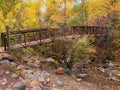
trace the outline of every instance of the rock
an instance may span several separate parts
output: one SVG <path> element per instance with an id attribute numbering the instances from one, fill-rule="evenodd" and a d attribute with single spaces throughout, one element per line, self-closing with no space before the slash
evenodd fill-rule
<path id="1" fill-rule="evenodd" d="M 6 85 L 8 83 L 4 81 L 3 80 L 2 85 Z"/>
<path id="2" fill-rule="evenodd" d="M 120 77 L 120 74 L 117 74 L 118 77 Z"/>
<path id="3" fill-rule="evenodd" d="M 17 63 L 11 62 L 12 67 L 13 66 L 17 66 Z"/>
<path id="4" fill-rule="evenodd" d="M 57 83 L 59 86 L 64 86 L 64 82 L 58 80 Z"/>
<path id="5" fill-rule="evenodd" d="M 115 66 L 114 65 L 111 61 L 108 65 L 111 67 Z"/>
<path id="6" fill-rule="evenodd" d="M 0 62 L 1 64 L 6 65 L 10 65 L 12 63 L 8 60 L 4 60 Z"/>
<path id="7" fill-rule="evenodd" d="M 76 80 L 78 81 L 79 82 L 83 79 L 80 78 Z"/>
<path id="8" fill-rule="evenodd" d="M 41 75 L 40 74 L 40 71 L 38 70 L 36 71 L 34 71 L 33 74 L 37 76 Z"/>
<path id="9" fill-rule="evenodd" d="M 45 81 L 44 76 L 42 73 L 39 78 L 40 83 L 41 82 L 44 82 Z"/>
<path id="10" fill-rule="evenodd" d="M 2 79 L 4 80 L 0 80 L 0 84 L 2 85 L 6 85 L 7 83 L 7 79 L 5 78 Z"/>
<path id="11" fill-rule="evenodd" d="M 42 90 L 42 88 L 38 86 L 38 85 L 37 81 L 33 81 L 29 83 L 31 89 L 29 90 Z"/>
<path id="12" fill-rule="evenodd" d="M 7 83 L 7 81 L 1 80 L 0 81 L 0 85 L 6 85 Z"/>
<path id="13" fill-rule="evenodd" d="M 18 75 L 14 73 L 13 73 L 11 77 L 15 79 L 18 78 Z"/>
<path id="14" fill-rule="evenodd" d="M 4 73 L 4 71 L 1 71 L 0 74 L 1 77 Z"/>
<path id="15" fill-rule="evenodd" d="M 112 74 L 116 74 L 114 75 L 120 74 L 120 71 L 118 70 L 110 70 L 111 75 Z"/>
<path id="16" fill-rule="evenodd" d="M 71 69 L 67 68 L 66 67 L 65 72 L 66 74 L 71 75 L 72 72 Z"/>
<path id="17" fill-rule="evenodd" d="M 3 58 L 1 59 L 4 60 L 17 61 L 18 60 L 15 56 L 7 54 L 4 54 Z"/>
<path id="18" fill-rule="evenodd" d="M 44 71 L 44 75 L 46 76 L 50 76 L 50 74 Z"/>
<path id="19" fill-rule="evenodd" d="M 77 74 L 78 79 L 79 78 L 83 78 L 87 76 L 87 74 Z"/>
<path id="20" fill-rule="evenodd" d="M 40 87 L 43 89 L 41 90 L 50 90 L 49 87 L 45 86 Z"/>
<path id="21" fill-rule="evenodd" d="M 56 71 L 56 74 L 60 75 L 64 74 L 64 69 L 62 67 L 58 67 Z"/>
<path id="22" fill-rule="evenodd" d="M 32 90 L 44 90 L 42 88 L 38 86 L 35 86 L 30 89 Z"/>
<path id="23" fill-rule="evenodd" d="M 103 68 L 98 68 L 98 70 L 104 73 L 105 71 L 105 69 Z"/>
<path id="24" fill-rule="evenodd" d="M 111 80 L 117 81 L 117 78 L 113 76 L 109 76 L 108 79 Z"/>
<path id="25" fill-rule="evenodd" d="M 32 74 L 34 70 L 32 69 L 28 69 L 30 70 L 24 70 L 24 73 Z"/>
<path id="26" fill-rule="evenodd" d="M 18 65 L 17 67 L 17 71 L 18 70 L 22 69 L 26 66 L 22 65 Z"/>
<path id="27" fill-rule="evenodd" d="M 55 89 L 55 84 L 53 84 L 52 90 L 60 90 L 56 88 Z"/>
<path id="28" fill-rule="evenodd" d="M 50 83 L 50 78 L 47 78 L 46 81 L 48 83 Z"/>
<path id="29" fill-rule="evenodd" d="M 118 86 L 118 90 L 120 90 L 120 86 Z"/>
<path id="30" fill-rule="evenodd" d="M 48 86 L 47 87 L 46 83 L 42 82 L 42 84 L 41 82 L 39 86 L 43 89 L 41 90 L 50 90 Z"/>
<path id="31" fill-rule="evenodd" d="M 53 86 L 52 90 L 60 90 L 58 89 L 54 87 Z"/>
<path id="32" fill-rule="evenodd" d="M 18 82 L 16 83 L 15 83 L 13 87 L 16 89 L 14 90 L 25 90 L 26 88 L 26 83 L 22 82 Z"/>
<path id="33" fill-rule="evenodd" d="M 47 59 L 47 62 L 54 62 L 56 60 L 50 57 Z"/>
<path id="34" fill-rule="evenodd" d="M 30 80 L 37 80 L 37 77 L 35 75 L 31 74 L 28 76 L 29 81 Z"/>
<path id="35" fill-rule="evenodd" d="M 6 88 L 8 89 L 4 89 L 7 90 L 13 90 L 9 88 Z"/>
<path id="36" fill-rule="evenodd" d="M 6 70 L 5 74 L 9 74 L 11 72 L 7 71 Z"/>
<path id="37" fill-rule="evenodd" d="M 39 68 L 39 63 L 35 64 L 37 63 L 33 63 L 29 62 L 27 64 L 32 67 L 37 68 Z"/>

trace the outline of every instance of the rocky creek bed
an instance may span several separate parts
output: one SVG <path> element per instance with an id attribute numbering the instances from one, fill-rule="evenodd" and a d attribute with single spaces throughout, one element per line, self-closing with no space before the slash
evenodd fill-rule
<path id="1" fill-rule="evenodd" d="M 29 62 L 27 64 L 21 63 L 17 63 L 13 61 L 7 59 L 5 60 L 0 61 L 0 90 L 120 90 L 120 68 L 119 63 L 107 63 L 107 68 L 101 67 L 97 67 L 87 68 L 86 72 L 84 73 L 79 73 L 76 75 L 73 74 L 69 75 L 67 74 L 69 73 L 64 73 L 61 75 L 56 74 L 56 69 L 54 68 L 50 68 L 49 64 L 45 65 L 42 66 L 44 66 L 43 68 L 39 68 L 39 63 L 41 62 L 37 60 L 33 62 L 35 63 Z M 45 58 L 43 59 L 49 62 L 53 60 L 50 58 Z"/>

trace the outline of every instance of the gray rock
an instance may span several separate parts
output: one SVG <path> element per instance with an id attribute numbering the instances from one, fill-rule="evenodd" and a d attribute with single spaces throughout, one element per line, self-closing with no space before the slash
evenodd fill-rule
<path id="1" fill-rule="evenodd" d="M 50 57 L 47 59 L 47 62 L 54 62 L 56 60 Z"/>
<path id="2" fill-rule="evenodd" d="M 18 75 L 14 73 L 10 76 L 15 79 L 18 78 Z"/>
<path id="3" fill-rule="evenodd" d="M 17 63 L 11 62 L 12 67 L 13 66 L 17 66 Z"/>
<path id="4" fill-rule="evenodd" d="M 28 79 L 31 80 L 37 80 L 37 77 L 34 75 L 32 74 L 28 76 Z"/>
<path id="5" fill-rule="evenodd" d="M 18 82 L 16 83 L 15 83 L 13 87 L 16 89 L 14 90 L 25 90 L 26 88 L 26 83 L 22 82 Z"/>
<path id="6" fill-rule="evenodd" d="M 72 72 L 71 69 L 67 68 L 66 67 L 65 72 L 66 74 L 71 75 Z"/>
<path id="7" fill-rule="evenodd" d="M 0 62 L 2 65 L 10 65 L 12 63 L 8 60 L 4 60 Z"/>
<path id="8" fill-rule="evenodd" d="M 87 76 L 87 74 L 77 74 L 78 79 L 79 78 L 83 78 Z"/>
<path id="9" fill-rule="evenodd" d="M 64 82 L 58 80 L 57 83 L 59 86 L 64 86 Z"/>
<path id="10" fill-rule="evenodd" d="M 42 90 L 50 90 L 48 86 L 47 86 L 43 83 L 41 83 L 40 86 Z"/>
<path id="11" fill-rule="evenodd" d="M 44 74 L 41 74 L 39 78 L 40 83 L 41 82 L 44 82 L 45 81 L 45 77 Z"/>

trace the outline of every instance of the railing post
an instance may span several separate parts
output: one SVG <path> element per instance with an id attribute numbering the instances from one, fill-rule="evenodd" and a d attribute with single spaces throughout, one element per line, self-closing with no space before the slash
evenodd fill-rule
<path id="1" fill-rule="evenodd" d="M 10 30 L 9 26 L 6 26 L 6 30 L 7 40 L 7 50 L 10 51 L 10 39 L 9 34 L 10 36 Z"/>
<path id="2" fill-rule="evenodd" d="M 25 49 L 27 47 L 26 36 L 24 32 L 24 37 Z"/>

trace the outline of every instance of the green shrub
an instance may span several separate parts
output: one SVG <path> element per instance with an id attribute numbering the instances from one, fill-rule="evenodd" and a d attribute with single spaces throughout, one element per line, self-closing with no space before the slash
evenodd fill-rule
<path id="1" fill-rule="evenodd" d="M 105 54 L 105 59 L 112 61 L 116 60 L 115 59 L 115 56 L 113 52 L 110 50 L 108 50 Z"/>
<path id="2" fill-rule="evenodd" d="M 96 51 L 94 47 L 92 41 L 91 43 L 91 38 L 85 37 L 81 37 L 83 38 L 79 38 L 79 39 L 74 41 L 73 43 L 73 41 L 60 39 L 56 40 L 50 44 L 48 45 L 44 45 L 40 47 L 41 50 L 43 54 L 47 56 L 47 57 L 51 57 L 58 61 L 58 62 L 67 65 L 65 66 L 71 68 L 75 62 L 78 62 L 83 61 L 87 62 L 89 54 L 94 54 Z"/>
<path id="3" fill-rule="evenodd" d="M 95 53 L 96 52 L 94 47 L 91 43 L 90 40 L 91 39 L 87 37 L 84 37 L 80 38 L 76 41 L 75 42 L 73 45 L 73 46 L 70 53 L 70 58 L 66 63 L 67 67 L 71 68 L 75 62 L 78 62 L 83 61 L 81 62 L 85 61 L 83 62 L 89 62 L 87 61 L 88 59 L 88 53 Z"/>

